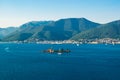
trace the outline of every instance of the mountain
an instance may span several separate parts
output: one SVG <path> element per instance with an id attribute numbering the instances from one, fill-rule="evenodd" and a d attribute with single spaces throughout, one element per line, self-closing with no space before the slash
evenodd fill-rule
<path id="1" fill-rule="evenodd" d="M 17 28 L 15 27 L 10 27 L 6 28 L 0 28 L 0 39 L 1 39 L 13 32 L 17 30 Z"/>
<path id="2" fill-rule="evenodd" d="M 62 19 L 55 21 L 51 21 L 43 22 L 45 21 L 40 22 L 42 21 L 39 21 L 35 22 L 37 21 L 27 23 L 22 25 L 21 27 L 20 25 L 20 29 L 6 37 L 7 38 L 2 39 L 5 41 L 12 41 L 16 40 L 20 41 L 27 40 L 33 41 L 37 39 L 38 40 L 66 40 L 79 33 L 83 31 L 85 31 L 89 29 L 97 27 L 97 26 L 101 24 L 95 23 L 84 18 L 68 18 L 66 19 Z"/>
<path id="3" fill-rule="evenodd" d="M 101 25 L 96 28 L 85 31 L 76 35 L 71 38 L 73 40 L 86 39 L 94 39 L 99 38 L 97 39 L 106 38 L 116 38 L 114 39 L 119 38 L 120 38 L 120 20 L 116 20 L 118 21 L 114 21 L 106 24 Z"/>
<path id="4" fill-rule="evenodd" d="M 39 31 L 41 31 L 42 27 L 42 26 L 50 24 L 50 23 L 54 21 L 32 21 L 27 23 L 26 23 L 20 26 L 19 29 L 7 36 L 3 39 L 1 40 L 4 41 L 17 41 L 15 40 L 20 41 L 22 41 L 27 39 L 33 35 L 35 33 Z"/>
<path id="5" fill-rule="evenodd" d="M 37 38 L 41 40 L 66 40 L 72 37 L 72 36 L 77 34 L 81 32 L 89 29 L 94 28 L 99 25 L 99 24 L 92 22 L 84 18 L 70 18 L 66 19 L 61 19 L 52 23 L 52 24 L 45 26 L 44 26 L 43 30 L 38 32 L 37 34 L 33 35 L 33 38 Z"/>

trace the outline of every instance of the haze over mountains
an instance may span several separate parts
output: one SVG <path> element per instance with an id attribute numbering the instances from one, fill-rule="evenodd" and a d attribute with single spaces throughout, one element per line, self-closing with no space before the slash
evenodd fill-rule
<path id="1" fill-rule="evenodd" d="M 105 38 L 120 38 L 120 20 L 111 22 L 106 24 L 101 24 L 90 21 L 84 18 L 68 18 L 66 19 L 62 19 L 55 21 L 34 21 L 26 23 L 22 25 L 15 31 L 14 31 L 8 35 L 6 35 L 3 37 L 1 37 L 2 41 L 22 41 L 26 40 L 30 41 L 43 40 L 66 40 L 73 39 L 71 40 L 88 39 Z"/>
<path id="2" fill-rule="evenodd" d="M 0 39 L 2 39 L 4 37 L 17 30 L 19 28 L 13 27 L 10 27 L 6 28 L 0 28 Z"/>

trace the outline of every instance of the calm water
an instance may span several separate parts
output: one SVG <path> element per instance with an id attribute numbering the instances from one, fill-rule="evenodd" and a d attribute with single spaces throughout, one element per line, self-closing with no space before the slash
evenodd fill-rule
<path id="1" fill-rule="evenodd" d="M 79 46 L 77 46 L 73 44 L 56 45 L 44 44 L 46 45 L 40 44 L 0 44 L 0 80 L 120 80 L 120 45 L 105 45 L 101 44 L 97 45 L 83 44 Z M 67 54 L 57 55 L 59 54 L 52 54 L 42 53 L 42 50 L 44 50 L 51 47 L 52 47 L 56 49 L 63 48 L 68 49 L 66 48 L 71 49 L 72 52 Z"/>

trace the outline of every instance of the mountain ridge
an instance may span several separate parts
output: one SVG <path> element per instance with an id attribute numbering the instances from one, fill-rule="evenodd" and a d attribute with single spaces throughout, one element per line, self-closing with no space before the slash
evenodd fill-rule
<path id="1" fill-rule="evenodd" d="M 5 28 L 0 28 L 0 39 L 1 39 L 13 32 L 17 30 L 19 28 L 15 27 L 9 27 Z"/>
<path id="2" fill-rule="evenodd" d="M 65 18 L 67 19 L 62 19 L 55 21 L 50 21 L 49 23 L 49 21 L 44 24 L 41 25 L 41 22 L 37 22 L 37 26 L 35 22 L 34 21 L 35 25 L 32 23 L 31 25 L 31 22 L 21 25 L 19 30 L 11 34 L 2 40 L 5 41 L 12 41 L 16 40 L 20 41 L 27 40 L 33 40 L 37 39 L 42 40 L 66 40 L 79 33 L 88 29 L 93 28 L 99 25 L 100 25 L 100 24 L 90 21 L 84 18 Z M 14 36 L 16 37 L 13 37 Z"/>
<path id="3" fill-rule="evenodd" d="M 94 39 L 99 38 L 97 39 L 106 38 L 119 38 L 120 36 L 120 20 L 112 21 L 108 23 L 104 24 L 100 24 L 89 20 L 85 18 L 66 18 L 64 19 L 60 19 L 56 21 L 32 21 L 24 24 L 19 27 L 19 29 L 8 35 L 4 38 L 3 37 L 2 41 L 26 41 L 24 40 L 31 41 L 35 41 L 52 40 L 71 40 L 88 39 Z"/>
<path id="4" fill-rule="evenodd" d="M 71 39 L 73 40 L 86 39 L 94 39 L 98 38 L 96 39 L 109 38 L 114 38 L 115 39 L 120 38 L 120 20 L 115 20 L 117 21 L 114 21 L 101 25 L 96 28 L 89 30 L 86 31 L 78 34 L 77 35 L 72 37 Z"/>

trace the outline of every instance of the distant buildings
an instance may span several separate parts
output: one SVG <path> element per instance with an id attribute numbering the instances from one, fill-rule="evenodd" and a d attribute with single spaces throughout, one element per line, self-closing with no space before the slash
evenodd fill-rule
<path id="1" fill-rule="evenodd" d="M 35 40 L 30 40 L 18 41 L 14 41 L 4 42 L 0 42 L 1 43 L 30 43 L 43 44 L 120 44 L 120 39 L 114 39 L 108 38 L 105 38 L 101 39 L 80 39 L 79 41 L 71 40 L 55 41 L 54 40 L 52 41 L 46 41 L 48 40 L 41 41 L 37 39 Z"/>

